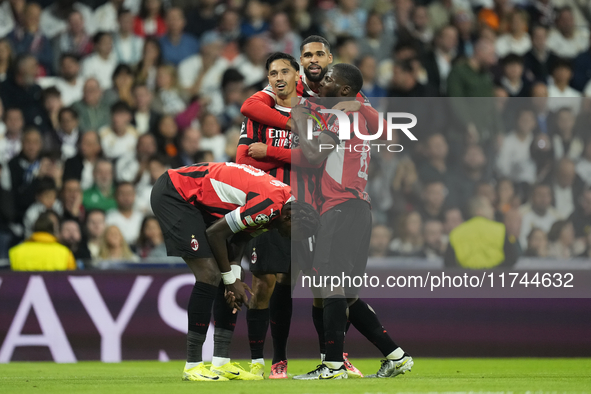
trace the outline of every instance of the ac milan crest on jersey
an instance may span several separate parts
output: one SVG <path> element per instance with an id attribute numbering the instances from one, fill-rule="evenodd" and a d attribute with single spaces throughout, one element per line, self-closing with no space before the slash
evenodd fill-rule
<path id="1" fill-rule="evenodd" d="M 191 248 L 193 251 L 197 251 L 199 248 L 199 243 L 195 237 L 196 236 L 192 235 L 191 244 Z"/>
<path id="2" fill-rule="evenodd" d="M 252 253 L 251 256 L 251 263 L 254 264 L 257 262 L 258 258 L 256 251 L 256 248 L 254 248 Z"/>

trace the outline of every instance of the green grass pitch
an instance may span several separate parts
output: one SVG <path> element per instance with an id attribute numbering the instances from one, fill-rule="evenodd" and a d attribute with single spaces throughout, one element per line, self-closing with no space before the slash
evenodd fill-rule
<path id="1" fill-rule="evenodd" d="M 71 393 L 154 393 L 175 394 L 179 393 L 254 394 L 291 394 L 320 393 L 324 394 L 417 393 L 437 393 L 468 392 L 521 393 L 541 394 L 546 393 L 591 393 L 591 359 L 440 359 L 416 358 L 412 371 L 392 379 L 365 379 L 330 381 L 297 381 L 293 380 L 237 381 L 215 383 L 205 382 L 181 382 L 181 375 L 184 361 L 159 362 L 125 362 L 118 364 L 105 364 L 97 362 L 82 362 L 75 364 L 33 363 L 15 363 L 0 365 L 0 393 L 6 394 L 11 393 L 25 394 L 30 393 L 56 394 Z M 304 373 L 316 366 L 318 360 L 289 360 L 289 374 Z M 380 365 L 377 359 L 352 359 L 353 363 L 364 373 L 374 373 Z"/>

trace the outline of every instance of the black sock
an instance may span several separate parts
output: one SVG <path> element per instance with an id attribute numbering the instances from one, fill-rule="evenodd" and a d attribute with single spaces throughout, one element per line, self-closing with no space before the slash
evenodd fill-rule
<path id="1" fill-rule="evenodd" d="M 251 353 L 251 358 L 253 359 L 264 358 L 264 345 L 269 323 L 269 309 L 251 309 L 249 308 L 246 314 L 247 318 L 248 334 Z"/>
<path id="2" fill-rule="evenodd" d="M 398 348 L 398 347 L 388 334 L 381 324 L 375 312 L 365 302 L 359 299 L 349 307 L 349 319 L 355 328 L 379 349 L 385 357 Z"/>
<path id="3" fill-rule="evenodd" d="M 225 287 L 223 283 L 221 283 L 217 290 L 216 298 L 215 298 L 213 306 L 213 313 L 215 330 L 214 335 L 214 351 L 213 355 L 216 357 L 230 358 L 230 347 L 231 341 L 236 324 L 237 314 L 232 314 L 232 309 L 227 303 L 224 296 L 225 292 Z"/>
<path id="4" fill-rule="evenodd" d="M 346 324 L 345 333 L 348 333 L 349 329 L 351 325 L 351 321 L 348 319 Z"/>
<path id="5" fill-rule="evenodd" d="M 291 286 L 278 283 L 276 283 L 275 288 L 270 300 L 269 306 L 270 314 L 271 332 L 273 340 L 273 345 L 274 353 L 272 363 L 274 364 L 281 361 L 287 360 L 286 350 L 290 327 L 292 314 L 293 304 L 291 296 Z"/>
<path id="6" fill-rule="evenodd" d="M 320 308 L 313 305 L 312 308 L 312 312 L 313 322 L 318 336 L 319 344 L 319 349 L 321 354 L 325 354 L 326 352 L 325 334 L 324 329 L 324 318 L 323 314 L 324 312 L 323 308 Z"/>
<path id="7" fill-rule="evenodd" d="M 345 298 L 341 296 L 325 298 L 324 301 L 324 320 L 326 347 L 326 356 L 325 361 L 332 362 L 343 362 L 344 337 L 347 319 L 346 310 L 347 312 L 347 302 Z"/>
<path id="8" fill-rule="evenodd" d="M 216 296 L 217 286 L 210 285 L 200 282 L 196 282 L 191 294 L 188 305 L 188 323 L 187 350 L 187 362 L 202 362 L 202 347 L 205 340 L 211 317 L 211 312 L 213 303 Z"/>

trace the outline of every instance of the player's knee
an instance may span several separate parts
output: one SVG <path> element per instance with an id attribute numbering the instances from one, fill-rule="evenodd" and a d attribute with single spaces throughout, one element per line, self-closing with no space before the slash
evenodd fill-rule
<path id="1" fill-rule="evenodd" d="M 281 274 L 277 274 L 277 283 L 281 284 L 282 285 L 290 286 L 291 284 L 291 277 L 289 274 L 283 273 L 279 273 Z"/>

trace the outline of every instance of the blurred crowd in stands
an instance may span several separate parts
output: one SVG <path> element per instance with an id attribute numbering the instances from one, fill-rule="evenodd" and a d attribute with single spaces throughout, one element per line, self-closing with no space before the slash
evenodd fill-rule
<path id="1" fill-rule="evenodd" d="M 162 233 L 151 212 L 149 198 L 152 185 L 166 169 L 204 161 L 233 161 L 243 118 L 239 110 L 245 99 L 266 85 L 265 59 L 273 51 L 287 52 L 299 59 L 301 39 L 316 33 L 330 40 L 335 61 L 356 64 L 364 76 L 363 92 L 379 107 L 381 97 L 449 99 L 455 97 L 484 97 L 494 101 L 503 116 L 497 128 L 482 127 L 478 116 L 417 133 L 418 143 L 409 145 L 398 136 L 405 149 L 402 153 L 383 152 L 372 157 L 368 189 L 373 200 L 374 224 L 371 248 L 372 256 L 442 257 L 447 243 L 447 233 L 467 219 L 466 200 L 478 195 L 487 197 L 523 256 L 563 258 L 591 255 L 591 100 L 591 51 L 590 46 L 591 2 L 585 0 L 151 0 L 38 0 L 0 0 L 0 258 L 7 258 L 9 248 L 32 235 L 39 215 L 52 210 L 58 219 L 54 236 L 80 259 L 136 259 L 166 256 Z M 470 112 L 470 102 L 455 101 L 456 117 Z M 430 117 L 429 107 L 409 108 Z M 532 105 L 513 105 L 507 100 L 526 101 Z"/>

